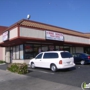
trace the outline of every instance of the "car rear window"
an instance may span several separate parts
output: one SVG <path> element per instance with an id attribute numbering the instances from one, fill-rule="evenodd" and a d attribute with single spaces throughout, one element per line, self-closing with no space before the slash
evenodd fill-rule
<path id="1" fill-rule="evenodd" d="M 47 59 L 45 58 L 58 58 L 58 53 L 45 53 L 43 57 L 43 58 Z"/>
<path id="2" fill-rule="evenodd" d="M 69 58 L 73 56 L 68 52 L 61 52 L 61 57 L 64 58 Z"/>
<path id="3" fill-rule="evenodd" d="M 88 54 L 84 53 L 82 53 L 81 56 L 85 57 L 90 56 Z"/>

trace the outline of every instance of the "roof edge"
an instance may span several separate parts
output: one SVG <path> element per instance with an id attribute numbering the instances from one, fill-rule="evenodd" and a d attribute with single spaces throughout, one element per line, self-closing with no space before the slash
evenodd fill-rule
<path id="1" fill-rule="evenodd" d="M 22 25 L 20 24 L 24 21 L 36 23 L 48 26 L 53 27 L 59 28 L 67 30 L 74 32 L 81 33 L 81 34 L 86 35 L 86 33 L 81 32 L 70 29 L 65 28 L 61 27 L 48 24 L 44 23 L 43 23 L 36 21 L 26 19 L 22 19 L 13 24 L 5 30 L 5 31 L 9 30 L 14 27 L 20 25 Z M 23 26 L 24 26 L 24 25 L 23 24 Z"/>

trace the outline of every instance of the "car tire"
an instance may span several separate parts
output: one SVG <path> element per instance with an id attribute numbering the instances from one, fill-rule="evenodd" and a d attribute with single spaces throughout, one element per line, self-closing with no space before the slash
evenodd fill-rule
<path id="1" fill-rule="evenodd" d="M 35 68 L 35 64 L 32 62 L 31 64 L 31 68 L 34 69 Z"/>
<path id="2" fill-rule="evenodd" d="M 85 63 L 84 59 L 83 61 L 82 59 L 80 62 L 81 65 L 84 65 Z"/>
<path id="3" fill-rule="evenodd" d="M 50 67 L 51 71 L 56 72 L 57 70 L 57 68 L 55 64 L 52 64 Z"/>

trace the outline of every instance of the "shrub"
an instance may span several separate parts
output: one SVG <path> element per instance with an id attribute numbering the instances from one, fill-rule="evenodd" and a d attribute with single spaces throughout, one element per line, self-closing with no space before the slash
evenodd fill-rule
<path id="1" fill-rule="evenodd" d="M 0 64 L 5 63 L 7 62 L 0 60 Z"/>
<path id="2" fill-rule="evenodd" d="M 9 71 L 14 72 L 20 74 L 24 74 L 28 73 L 28 68 L 27 64 L 23 63 L 24 64 L 18 63 L 11 63 L 13 64 L 9 64 L 7 68 Z"/>

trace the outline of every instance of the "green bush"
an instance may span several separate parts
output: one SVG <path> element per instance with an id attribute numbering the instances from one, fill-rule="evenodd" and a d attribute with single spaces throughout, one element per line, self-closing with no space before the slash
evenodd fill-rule
<path id="1" fill-rule="evenodd" d="M 0 60 L 0 64 L 5 63 L 7 62 Z"/>
<path id="2" fill-rule="evenodd" d="M 11 63 L 13 64 L 9 64 L 7 68 L 9 71 L 14 72 L 20 74 L 24 74 L 28 73 L 28 68 L 27 64 L 23 63 L 24 64 L 18 63 Z"/>

